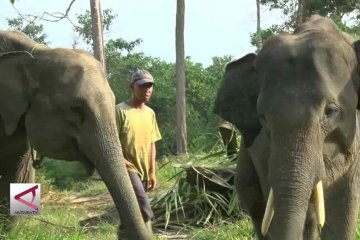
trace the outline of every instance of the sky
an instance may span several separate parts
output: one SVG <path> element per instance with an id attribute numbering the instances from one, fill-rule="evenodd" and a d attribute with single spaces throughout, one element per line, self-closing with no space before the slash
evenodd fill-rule
<path id="1" fill-rule="evenodd" d="M 239 58 L 255 50 L 250 43 L 250 33 L 256 31 L 256 0 L 185 0 L 185 55 L 190 56 L 193 61 L 201 63 L 205 66 L 212 64 L 212 57 L 217 56 L 231 55 L 235 58 Z M 112 9 L 114 14 L 118 15 L 111 26 L 110 31 L 105 33 L 104 40 L 120 38 L 130 41 L 140 38 L 144 41 L 134 50 L 154 57 L 158 57 L 168 62 L 175 62 L 175 34 L 176 12 L 176 0 L 101 0 L 101 9 Z M 45 12 L 60 12 L 64 13 L 71 0 L 16 0 L 14 9 L 9 0 L 0 0 L 0 29 L 8 29 L 6 18 L 13 18 L 18 17 L 18 13 L 37 15 L 41 16 Z M 71 48 L 75 36 L 72 24 L 65 19 L 60 22 L 42 22 L 51 47 L 60 47 Z M 262 8 L 261 12 L 262 18 L 261 28 L 265 28 L 275 23 L 282 23 L 281 14 Z M 69 18 L 76 24 L 76 16 L 90 9 L 89 0 L 76 0 L 70 11 Z"/>

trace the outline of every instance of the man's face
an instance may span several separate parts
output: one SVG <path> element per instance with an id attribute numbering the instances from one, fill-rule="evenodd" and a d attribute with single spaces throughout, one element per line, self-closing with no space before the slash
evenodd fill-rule
<path id="1" fill-rule="evenodd" d="M 146 83 L 140 85 L 134 84 L 132 88 L 133 90 L 133 95 L 136 100 L 140 102 L 147 102 L 149 101 L 153 91 L 153 83 Z"/>

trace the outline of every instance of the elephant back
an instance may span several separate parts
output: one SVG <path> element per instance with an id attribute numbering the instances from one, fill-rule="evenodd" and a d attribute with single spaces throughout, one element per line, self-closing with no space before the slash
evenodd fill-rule
<path id="1" fill-rule="evenodd" d="M 3 53 L 17 51 L 23 51 L 32 52 L 33 49 L 38 45 L 40 45 L 38 43 L 34 41 L 25 34 L 21 32 L 17 31 L 1 31 L 0 29 L 0 53 Z"/>

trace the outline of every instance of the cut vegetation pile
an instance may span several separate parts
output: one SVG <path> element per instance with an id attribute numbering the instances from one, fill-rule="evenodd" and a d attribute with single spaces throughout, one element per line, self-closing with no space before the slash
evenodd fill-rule
<path id="1" fill-rule="evenodd" d="M 241 219 L 244 216 L 238 206 L 237 198 L 233 186 L 233 182 L 235 170 L 234 162 L 223 158 L 223 151 L 186 164 L 175 164 L 174 166 L 179 169 L 178 173 L 173 178 L 175 181 L 174 185 L 166 192 L 153 198 L 151 202 L 154 212 L 156 220 L 155 227 L 160 228 L 174 228 L 186 226 L 192 226 L 196 227 L 211 224 L 216 224 L 226 221 L 230 222 Z"/>

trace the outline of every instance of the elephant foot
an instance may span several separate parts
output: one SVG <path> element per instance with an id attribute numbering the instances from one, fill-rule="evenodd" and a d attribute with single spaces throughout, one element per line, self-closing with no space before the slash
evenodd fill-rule
<path id="1" fill-rule="evenodd" d="M 125 229 L 124 227 L 125 226 L 120 223 L 118 230 L 118 239 L 125 240 L 136 240 L 134 239 L 136 238 L 132 237 L 132 233 Z M 152 236 L 153 234 L 152 227 L 152 223 L 150 219 L 149 221 L 145 222 L 145 225 L 149 234 L 149 236 Z M 152 237 L 148 238 L 151 239 L 151 238 Z"/>

